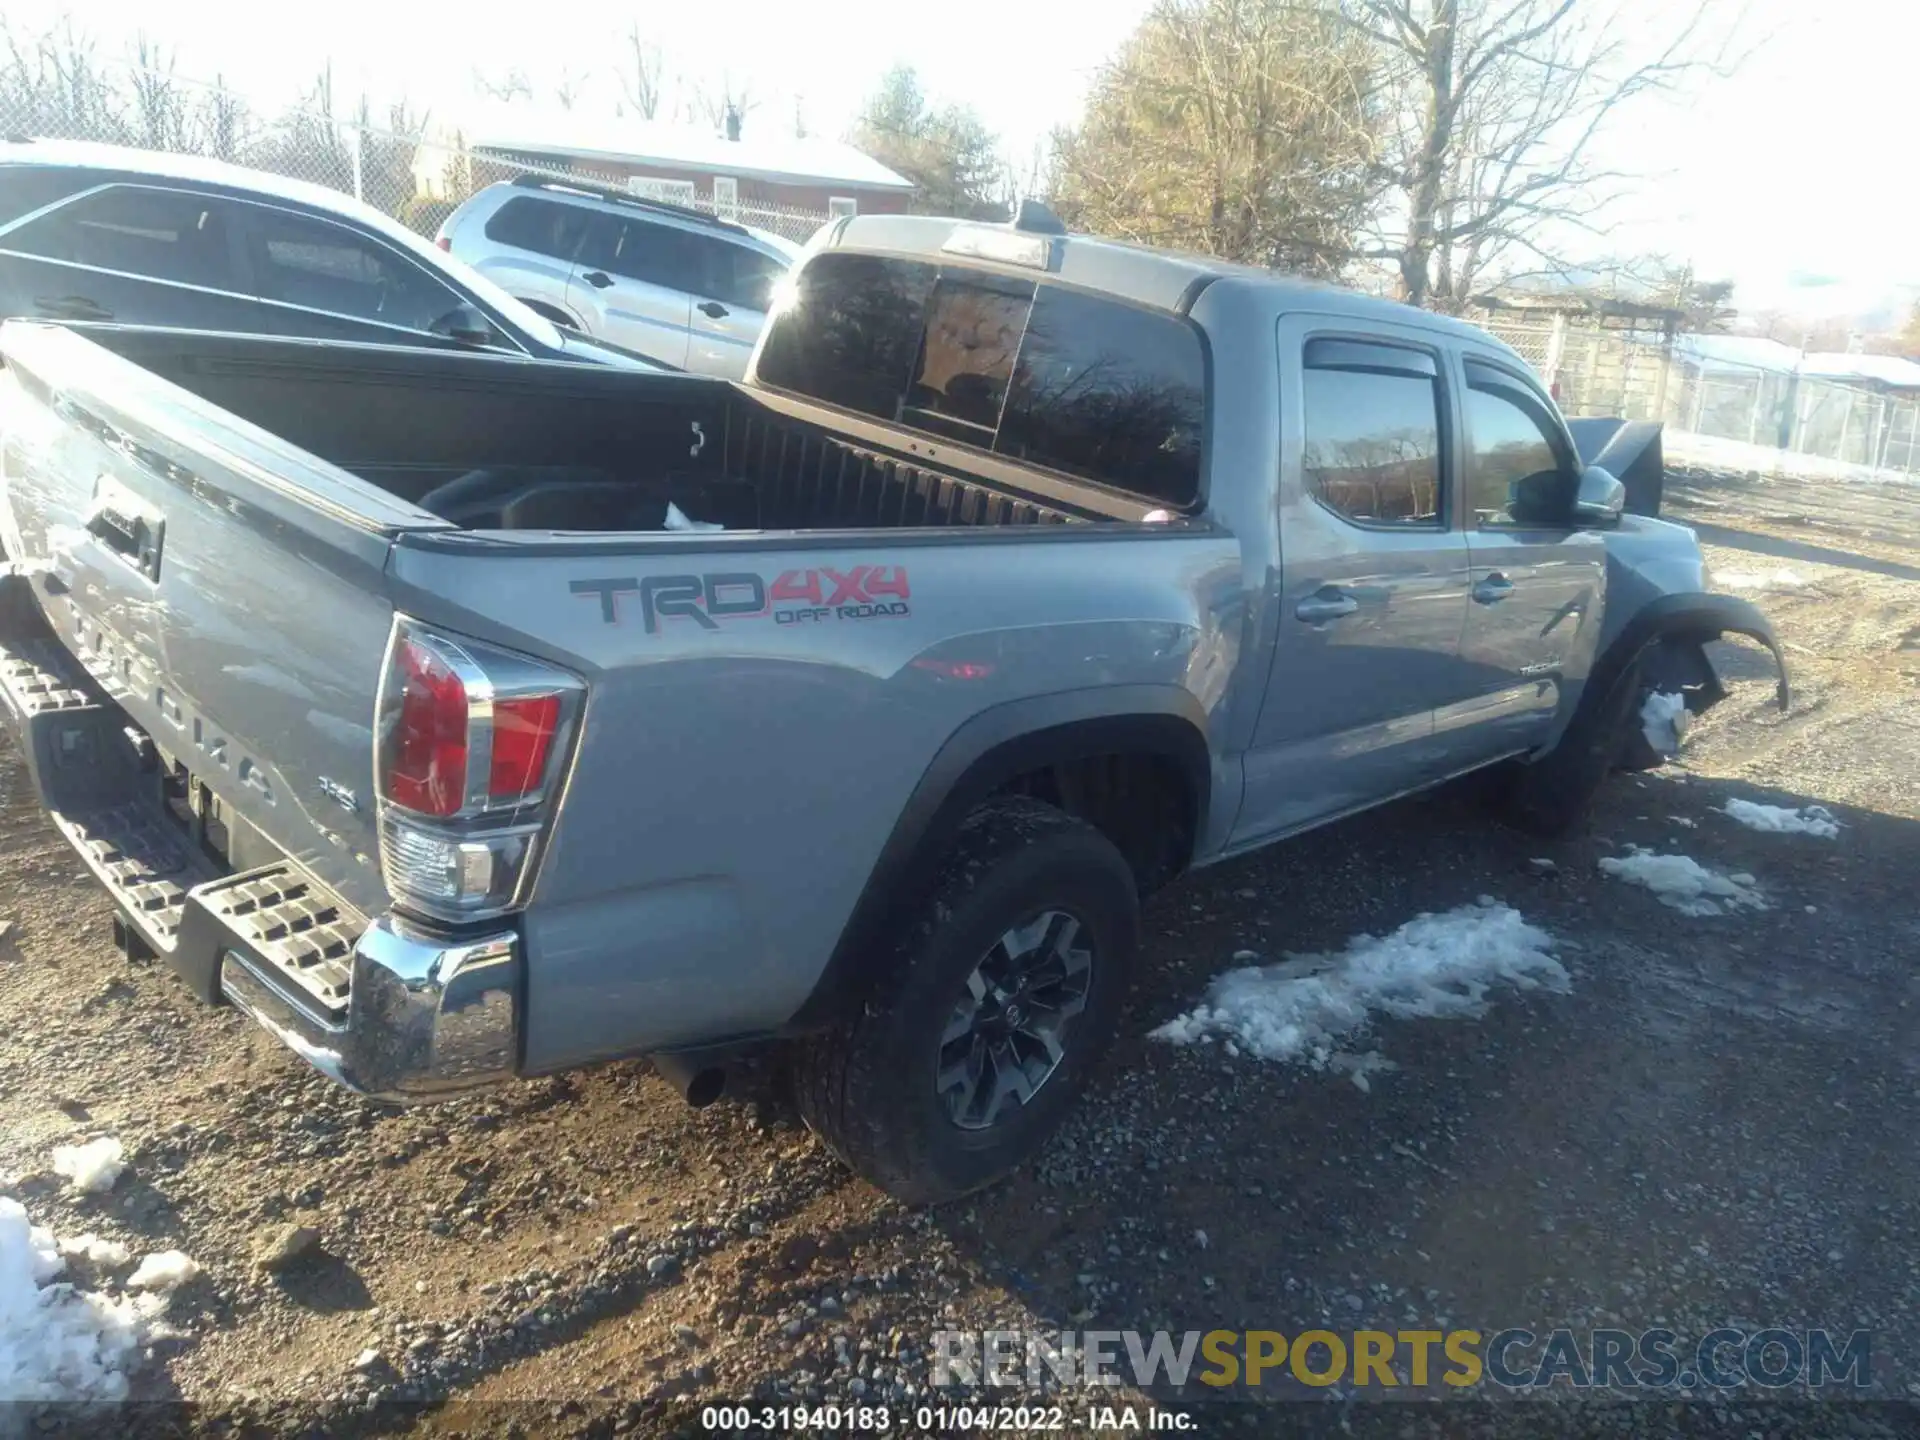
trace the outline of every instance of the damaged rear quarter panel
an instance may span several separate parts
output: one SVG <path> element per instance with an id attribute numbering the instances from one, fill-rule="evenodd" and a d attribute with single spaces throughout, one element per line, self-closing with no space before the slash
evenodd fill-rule
<path id="1" fill-rule="evenodd" d="M 1152 688 L 1201 725 L 1218 768 L 1236 749 L 1225 732 L 1248 606 L 1239 542 L 1201 525 L 1183 533 L 1036 534 L 1031 540 L 942 534 L 806 544 L 769 533 L 746 543 L 662 537 L 541 545 L 481 534 L 395 548 L 390 576 L 400 610 L 562 665 L 589 681 L 579 746 L 525 924 L 529 972 L 525 1069 L 537 1073 L 686 1040 L 767 1031 L 785 1022 L 811 991 L 914 789 L 948 738 L 983 710 L 1039 696 Z M 1237 794 L 1233 776 L 1215 775 L 1220 792 Z"/>

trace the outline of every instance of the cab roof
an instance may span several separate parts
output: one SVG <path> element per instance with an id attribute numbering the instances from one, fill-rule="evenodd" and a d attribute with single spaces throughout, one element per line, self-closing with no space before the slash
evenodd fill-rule
<path id="1" fill-rule="evenodd" d="M 1067 283 L 1175 314 L 1187 314 L 1202 292 L 1216 283 L 1233 282 L 1277 313 L 1302 311 L 1347 314 L 1438 329 L 1485 342 L 1487 333 L 1465 322 L 1397 302 L 1271 270 L 1199 254 L 1160 249 L 1102 237 L 1036 228 L 907 215 L 860 215 L 828 228 L 816 243 L 831 248 L 890 253 L 936 262 L 946 259 L 1029 277 L 1043 272 Z M 1045 264 L 998 261 L 993 253 L 1028 247 L 1037 255 L 1044 245 Z"/>

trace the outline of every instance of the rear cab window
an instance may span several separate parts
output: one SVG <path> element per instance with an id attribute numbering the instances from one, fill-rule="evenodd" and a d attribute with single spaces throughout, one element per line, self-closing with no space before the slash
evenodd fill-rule
<path id="1" fill-rule="evenodd" d="M 801 270 L 795 301 L 771 322 L 758 363 L 759 383 L 1113 489 L 1173 509 L 1189 509 L 1200 501 L 1207 394 L 1206 354 L 1197 329 L 1183 317 L 1054 284 L 970 266 L 828 251 Z"/>

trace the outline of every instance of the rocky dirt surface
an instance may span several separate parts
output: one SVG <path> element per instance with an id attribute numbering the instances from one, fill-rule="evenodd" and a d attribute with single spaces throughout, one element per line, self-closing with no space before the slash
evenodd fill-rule
<path id="1" fill-rule="evenodd" d="M 1754 656 L 1728 647 L 1734 696 L 1697 727 L 1686 765 L 1613 783 L 1581 837 L 1548 845 L 1491 825 L 1468 793 L 1442 792 L 1192 877 L 1153 903 L 1141 979 L 1104 1081 L 1039 1163 L 973 1202 L 914 1215 L 847 1177 L 764 1083 L 710 1109 L 690 1112 L 644 1064 L 618 1065 L 432 1109 L 396 1111 L 335 1090 L 232 1011 L 200 1008 L 161 966 L 130 964 L 110 947 L 108 905 L 34 806 L 15 754 L 0 760 L 0 1189 L 62 1235 L 91 1231 L 144 1252 L 179 1248 L 198 1261 L 135 1388 L 235 1421 L 373 1433 L 698 1434 L 703 1404 L 840 1401 L 889 1406 L 903 1435 L 918 1404 L 982 1398 L 928 1391 L 931 1336 L 938 1329 L 1531 1329 L 1662 1326 L 1692 1339 L 1722 1325 L 1873 1331 L 1872 1387 L 1801 1410 L 1618 1395 L 1416 1406 L 1354 1402 L 1350 1385 L 1233 1400 L 1165 1390 L 1099 1396 L 1192 1417 L 1199 1433 L 1285 1433 L 1309 1426 L 1386 1433 L 1912 1433 L 1890 1402 L 1920 1394 L 1920 1049 L 1914 1045 L 1920 945 L 1920 576 L 1909 553 L 1823 539 L 1821 564 L 1757 530 L 1712 548 L 1714 568 L 1746 577 L 1789 641 L 1800 695 L 1784 717 Z M 1235 955 L 1323 951 L 1485 895 L 1508 902 L 1555 938 L 1571 994 L 1499 992 L 1481 1020 L 1382 1022 L 1369 1040 L 1394 1067 L 1358 1086 L 1347 1074 L 1150 1041 L 1147 1031 L 1192 1004 Z M 1689 919 L 1598 869 L 1633 843 L 1754 877 L 1768 909 Z M 51 1170 L 52 1147 L 104 1134 L 124 1142 L 128 1170 L 110 1191 L 82 1194 Z M 1731 797 L 1832 810 L 1839 838 L 1754 833 L 1721 811 Z M 1088 1429 L 1085 1393 L 1066 1393 L 1065 1428 Z"/>

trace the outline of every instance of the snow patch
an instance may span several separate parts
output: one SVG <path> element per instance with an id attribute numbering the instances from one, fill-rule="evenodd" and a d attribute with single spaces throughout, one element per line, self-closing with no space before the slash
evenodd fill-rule
<path id="1" fill-rule="evenodd" d="M 1652 891 L 1661 902 L 1689 916 L 1700 917 L 1723 915 L 1743 907 L 1761 910 L 1768 908 L 1751 875 L 1724 876 L 1683 855 L 1661 855 L 1640 846 L 1630 846 L 1626 857 L 1603 857 L 1598 864 L 1603 872 Z"/>
<path id="2" fill-rule="evenodd" d="M 1478 1017 L 1487 1009 L 1487 993 L 1496 983 L 1566 994 L 1572 988 L 1567 972 L 1549 952 L 1554 939 L 1506 905 L 1484 896 L 1477 903 L 1440 914 L 1422 914 L 1386 937 L 1359 935 L 1341 953 L 1292 956 L 1277 964 L 1236 969 L 1216 977 L 1200 1005 L 1153 1030 L 1150 1037 L 1181 1046 L 1219 1039 L 1258 1058 L 1345 1072 L 1365 1091 L 1371 1074 L 1394 1067 L 1376 1052 L 1346 1053 L 1344 1044 L 1366 1031 L 1376 1013 L 1396 1018 Z"/>
<path id="3" fill-rule="evenodd" d="M 130 1257 L 130 1250 L 124 1243 L 106 1240 L 90 1232 L 79 1236 L 60 1240 L 58 1248 L 61 1255 L 67 1257 L 83 1257 L 96 1266 L 117 1267 L 126 1264 Z"/>
<path id="4" fill-rule="evenodd" d="M 123 1145 L 118 1139 L 103 1137 L 77 1146 L 56 1146 L 53 1152 L 52 1163 L 56 1173 L 69 1178 L 75 1188 L 84 1192 L 99 1192 L 111 1189 L 125 1168 Z"/>
<path id="5" fill-rule="evenodd" d="M 64 1270 L 63 1247 L 47 1229 L 32 1225 L 24 1208 L 16 1200 L 0 1197 L 0 1402 L 117 1401 L 127 1397 L 127 1374 L 146 1341 L 158 1332 L 157 1320 L 167 1301 L 159 1295 L 116 1298 L 79 1289 L 71 1283 L 51 1283 Z"/>
<path id="6" fill-rule="evenodd" d="M 1780 568 L 1769 571 L 1713 571 L 1710 578 L 1716 585 L 1724 589 L 1764 593 L 1785 593 L 1804 589 L 1810 582 L 1791 569 Z"/>
<path id="7" fill-rule="evenodd" d="M 1841 826 L 1830 810 L 1818 805 L 1796 808 L 1772 806 L 1735 798 L 1728 800 L 1723 807 L 1724 813 L 1749 829 L 1767 833 L 1786 834 L 1804 834 L 1822 838 L 1837 838 Z"/>
<path id="8" fill-rule="evenodd" d="M 1649 745 L 1659 754 L 1670 758 L 1678 754 L 1688 726 L 1689 717 L 1684 696 L 1680 693 L 1655 691 L 1649 694 L 1640 712 L 1643 733 Z"/>
<path id="9" fill-rule="evenodd" d="M 126 1282 L 129 1289 L 144 1289 L 167 1292 L 193 1279 L 199 1272 L 200 1266 L 183 1252 L 176 1249 L 147 1255 Z"/>

